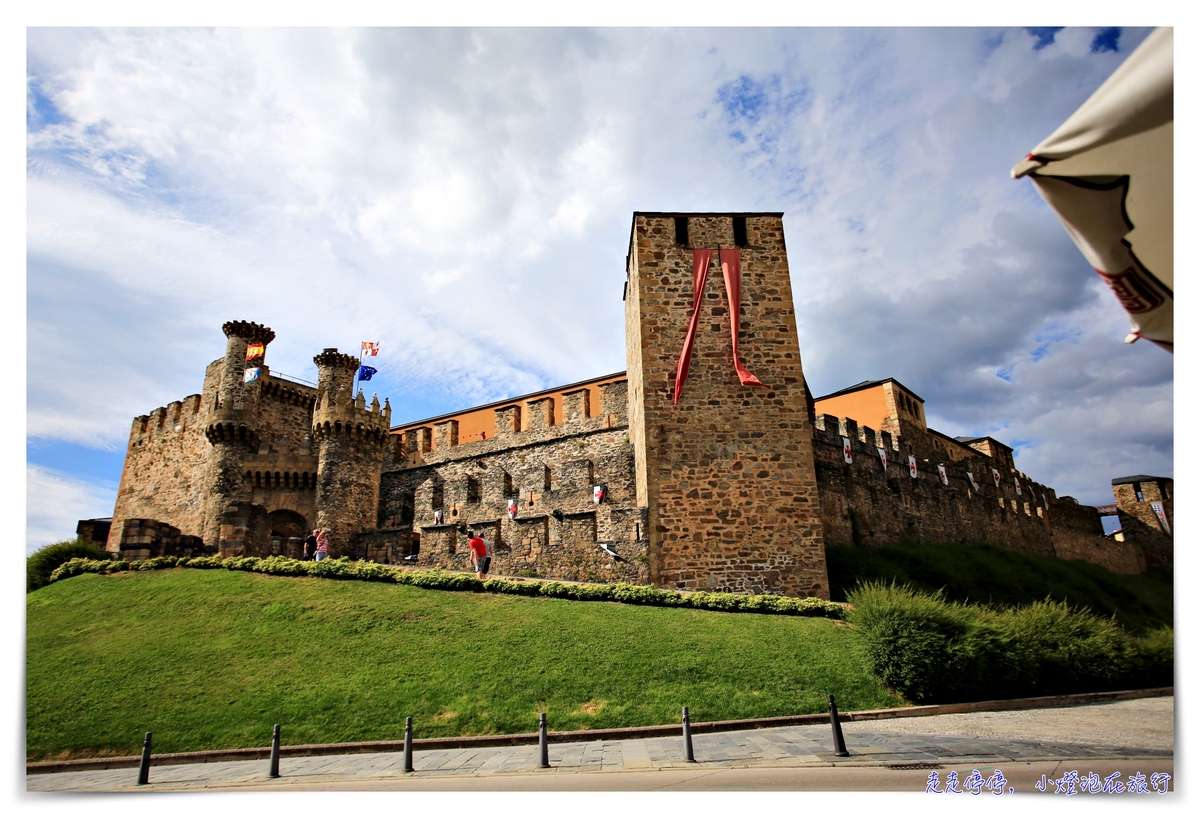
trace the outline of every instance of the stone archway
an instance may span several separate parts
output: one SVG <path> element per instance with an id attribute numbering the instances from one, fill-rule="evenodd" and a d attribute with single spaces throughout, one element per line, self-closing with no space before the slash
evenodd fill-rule
<path id="1" fill-rule="evenodd" d="M 304 539 L 310 532 L 305 517 L 297 512 L 285 509 L 281 509 L 269 512 L 268 517 L 270 524 L 272 537 L 278 537 L 284 540 L 294 537 Z"/>

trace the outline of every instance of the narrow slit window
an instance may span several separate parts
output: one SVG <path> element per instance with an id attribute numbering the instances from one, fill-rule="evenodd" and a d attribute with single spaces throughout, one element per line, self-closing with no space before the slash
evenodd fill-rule
<path id="1" fill-rule="evenodd" d="M 746 219 L 745 217 L 733 217 L 733 232 L 735 245 L 740 248 L 748 246 Z"/>
<path id="2" fill-rule="evenodd" d="M 687 217 L 675 217 L 674 221 L 675 225 L 675 239 L 677 244 L 685 246 L 689 245 L 688 225 L 688 221 Z"/>

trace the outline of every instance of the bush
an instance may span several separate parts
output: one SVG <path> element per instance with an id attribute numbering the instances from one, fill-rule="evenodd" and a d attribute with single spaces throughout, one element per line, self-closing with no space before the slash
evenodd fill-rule
<path id="1" fill-rule="evenodd" d="M 917 703 L 942 703 L 1076 693 L 1170 685 L 1173 674 L 1173 633 L 1167 628 L 1139 639 L 1124 631 L 1114 622 L 1051 600 L 1013 608 L 999 608 L 946 601 L 941 593 L 918 592 L 910 587 L 872 583 L 861 584 L 850 595 L 850 620 L 860 635 L 872 672 L 886 685 Z"/>
<path id="2" fill-rule="evenodd" d="M 81 558 L 97 560 L 109 560 L 109 555 L 105 550 L 91 541 L 77 539 L 45 545 L 27 558 L 27 593 L 47 585 L 55 569 L 73 558 Z"/>
<path id="3" fill-rule="evenodd" d="M 123 570 L 152 570 L 176 566 L 209 569 L 218 568 L 288 576 L 307 576 L 330 579 L 390 582 L 428 589 L 538 596 L 585 601 L 611 601 L 629 604 L 671 607 L 688 607 L 709 610 L 842 618 L 845 610 L 840 605 L 815 598 L 799 599 L 769 595 L 752 595 L 700 592 L 685 594 L 671 590 L 661 590 L 648 585 L 583 583 L 491 578 L 480 582 L 473 574 L 440 569 L 412 570 L 360 560 L 352 562 L 346 557 L 317 561 L 302 561 L 280 556 L 263 558 L 210 556 L 190 558 L 160 557 L 131 564 L 115 561 L 99 562 L 82 558 L 70 560 L 52 574 L 49 582 L 85 573 L 110 573 Z"/>

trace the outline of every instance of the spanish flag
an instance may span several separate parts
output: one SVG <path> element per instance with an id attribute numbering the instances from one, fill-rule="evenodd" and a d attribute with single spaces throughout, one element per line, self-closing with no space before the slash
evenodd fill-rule
<path id="1" fill-rule="evenodd" d="M 251 360 L 263 357 L 265 353 L 265 345 L 262 343 L 252 343 L 248 345 L 246 353 L 246 360 Z"/>

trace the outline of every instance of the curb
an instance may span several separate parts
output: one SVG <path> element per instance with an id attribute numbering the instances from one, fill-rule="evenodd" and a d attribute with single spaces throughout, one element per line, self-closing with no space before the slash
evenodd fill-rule
<path id="1" fill-rule="evenodd" d="M 841 721 L 868 721 L 978 712 L 1010 711 L 1082 705 L 1175 695 L 1173 686 L 1137 690 L 1090 693 L 847 712 L 838 714 Z M 681 724 L 655 726 L 548 732 L 548 740 L 554 743 L 651 738 L 680 735 Z M 828 713 L 691 723 L 691 733 L 706 733 L 830 723 Z M 519 734 L 413 739 L 413 750 L 461 749 L 536 744 L 540 734 L 533 732 Z M 403 752 L 404 740 L 280 746 L 280 757 L 296 757 L 372 753 Z M 272 751 L 269 747 L 159 754 L 151 757 L 151 766 L 267 759 Z M 131 768 L 140 766 L 140 756 L 115 757 L 26 763 L 26 774 L 37 774 Z"/>

